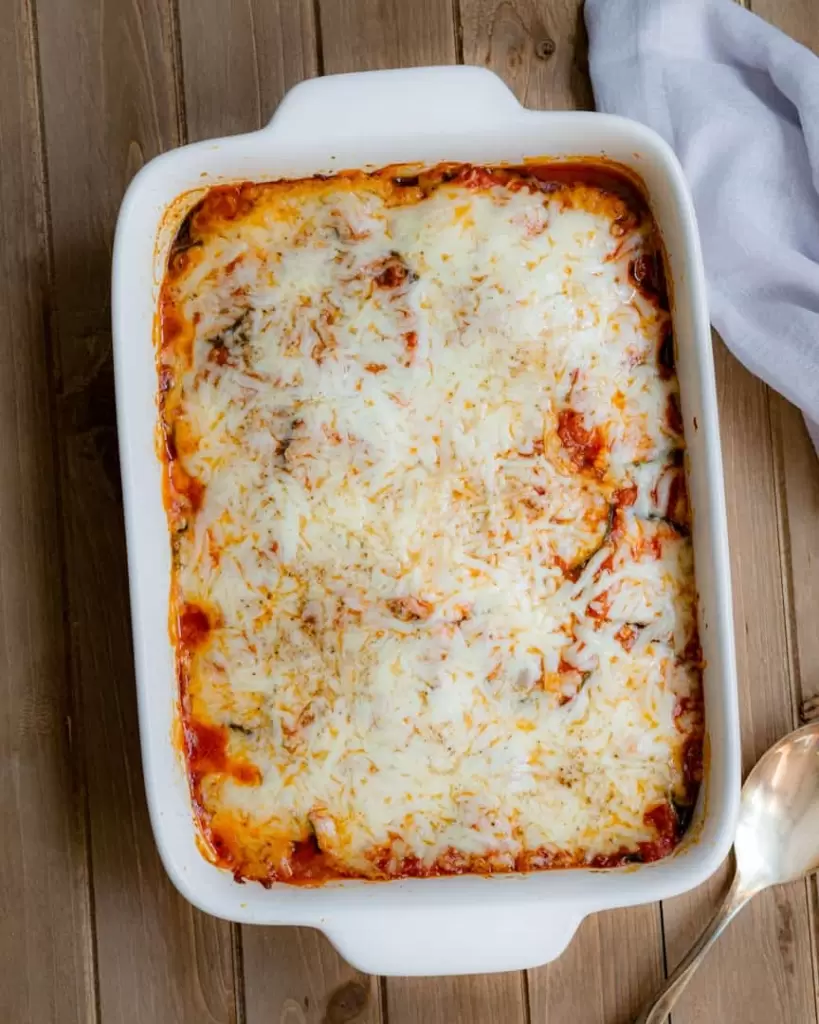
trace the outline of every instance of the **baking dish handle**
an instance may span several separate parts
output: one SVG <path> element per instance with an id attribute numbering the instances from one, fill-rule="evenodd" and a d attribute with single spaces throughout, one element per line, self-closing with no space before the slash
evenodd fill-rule
<path id="1" fill-rule="evenodd" d="M 469 66 L 439 66 L 334 75 L 306 80 L 287 93 L 265 130 L 277 141 L 297 142 L 326 141 L 372 134 L 373 130 L 394 131 L 402 136 L 423 132 L 485 130 L 488 124 L 505 122 L 522 108 L 510 90 L 498 76 L 484 68 Z"/>
<path id="2" fill-rule="evenodd" d="M 568 945 L 584 915 L 579 908 L 552 904 L 519 904 L 512 906 L 461 905 L 448 903 L 440 907 L 404 908 L 396 912 L 362 911 L 338 922 L 326 921 L 321 928 L 341 955 L 356 968 L 366 973 L 383 975 L 424 976 L 483 973 L 522 969 L 541 965 L 558 957 Z"/>

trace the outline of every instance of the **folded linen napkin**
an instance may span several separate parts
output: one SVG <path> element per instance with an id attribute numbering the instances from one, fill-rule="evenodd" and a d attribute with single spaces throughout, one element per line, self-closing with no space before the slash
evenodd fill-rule
<path id="1" fill-rule="evenodd" d="M 819 58 L 731 0 L 586 0 L 585 17 L 589 35 L 591 76 L 598 109 L 631 117 L 656 129 L 676 151 L 693 192 L 706 265 L 712 321 L 732 352 L 747 368 L 797 405 L 805 415 L 814 443 L 819 451 Z"/>

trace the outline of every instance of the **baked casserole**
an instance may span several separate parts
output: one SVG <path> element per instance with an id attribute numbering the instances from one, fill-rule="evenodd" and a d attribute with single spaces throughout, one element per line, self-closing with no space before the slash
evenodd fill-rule
<path id="1" fill-rule="evenodd" d="M 158 391 L 166 508 L 172 548 L 171 627 L 180 690 L 181 736 L 203 848 L 240 881 L 316 883 L 343 876 L 376 879 L 585 866 L 603 868 L 661 859 L 676 846 L 688 825 L 702 775 L 702 667 L 671 316 L 659 232 L 640 190 L 626 173 L 609 164 L 539 162 L 509 168 L 454 164 L 213 187 L 198 198 L 175 236 L 159 298 Z"/>

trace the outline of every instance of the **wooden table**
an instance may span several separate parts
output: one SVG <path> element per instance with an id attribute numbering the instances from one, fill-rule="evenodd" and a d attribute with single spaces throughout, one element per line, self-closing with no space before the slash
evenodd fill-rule
<path id="1" fill-rule="evenodd" d="M 304 929 L 238 927 L 204 916 L 175 894 L 159 862 L 148 825 L 140 770 L 115 432 L 109 321 L 109 274 L 113 220 L 127 182 L 147 158 L 189 140 L 253 129 L 266 121 L 288 86 L 317 73 L 461 61 L 488 65 L 502 75 L 527 105 L 544 108 L 590 107 L 580 0 L 104 0 L 5 0 L 0 28 L 0 485 L 0 662 L 3 855 L 0 859 L 0 1018 L 12 1024 L 85 1021 L 136 1024 L 358 1022 L 400 1024 L 609 1024 L 624 1023 L 682 953 L 708 915 L 724 882 L 724 871 L 697 892 L 668 902 L 588 918 L 565 956 L 548 967 L 517 974 L 434 980 L 381 979 L 360 976 L 340 959 L 320 934 Z M 798 413 L 739 366 L 717 339 L 716 350 L 732 546 L 745 768 L 774 740 L 798 724 L 805 703 L 819 694 L 816 560 L 819 555 L 819 468 Z M 674 1015 L 674 1023 L 808 1024 L 817 1021 L 817 891 L 814 883 L 793 885 L 760 897 L 723 938 Z M 754 9 L 812 47 L 819 48 L 819 7 L 814 0 L 754 0 Z"/>

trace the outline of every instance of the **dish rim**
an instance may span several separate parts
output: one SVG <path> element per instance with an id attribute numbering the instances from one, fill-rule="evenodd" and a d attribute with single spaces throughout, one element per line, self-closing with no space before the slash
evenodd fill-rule
<path id="1" fill-rule="evenodd" d="M 426 929 L 443 902 L 464 921 L 480 909 L 482 919 L 514 917 L 519 935 L 530 935 L 528 952 L 510 939 L 511 954 L 451 956 L 436 969 L 507 969 L 512 961 L 529 967 L 560 950 L 586 912 L 666 898 L 695 887 L 715 870 L 732 844 L 739 799 L 739 736 L 726 523 L 713 366 L 702 263 L 691 200 L 677 160 L 659 136 L 632 121 L 589 112 L 534 112 L 520 106 L 500 79 L 484 69 L 460 66 L 362 73 L 309 80 L 289 92 L 269 125 L 254 133 L 190 145 L 155 158 L 138 173 L 123 200 L 114 245 L 112 309 L 116 392 L 143 765 L 152 827 L 165 868 L 181 894 L 204 911 L 239 922 L 320 926 L 350 959 L 384 972 L 425 973 L 432 958 L 407 951 L 407 943 L 386 942 L 381 956 L 375 939 L 364 944 L 350 940 L 350 914 L 369 917 L 371 936 L 380 934 L 397 909 Z M 167 621 L 170 562 L 168 541 L 160 490 L 161 466 L 153 445 L 156 422 L 154 343 L 156 296 L 162 276 L 164 248 L 171 238 L 168 210 L 181 195 L 227 181 L 262 180 L 258 167 L 268 167 L 267 180 L 406 162 L 432 164 L 431 150 L 478 162 L 519 162 L 521 156 L 549 153 L 544 159 L 601 159 L 616 149 L 634 160 L 615 159 L 644 179 L 647 169 L 662 182 L 674 226 L 671 239 L 652 202 L 656 191 L 645 182 L 649 200 L 670 256 L 675 330 L 684 304 L 691 337 L 685 357 L 701 392 L 689 402 L 681 384 L 688 453 L 701 485 L 694 488 L 695 543 L 710 556 L 708 603 L 713 628 L 703 644 L 712 667 L 705 672 L 707 737 L 719 734 L 719 746 L 712 750 L 699 804 L 700 835 L 689 835 L 671 856 L 654 864 L 602 870 L 576 868 L 519 874 L 373 882 L 359 879 L 327 883 L 318 888 L 241 885 L 200 855 L 185 776 L 172 742 L 177 675 L 158 683 L 171 650 Z M 533 903 L 542 930 L 545 909 L 555 925 L 548 929 L 552 947 L 527 932 Z M 354 110 L 370 135 L 351 140 L 340 112 Z M 392 102 L 410 94 L 413 109 L 396 126 Z M 546 140 L 588 139 L 582 153 Z M 347 164 L 343 153 L 395 155 Z M 188 799 L 187 832 L 180 820 L 179 784 Z M 157 638 L 158 606 L 165 608 L 162 637 Z M 155 385 L 145 396 L 146 361 Z M 691 423 L 699 417 L 699 437 L 692 445 Z M 696 573 L 701 595 L 704 575 L 698 555 Z M 175 781 L 167 778 L 171 757 L 177 764 Z M 157 499 L 163 528 L 157 538 Z M 509 150 L 505 161 L 489 154 Z M 394 963 L 400 946 L 406 960 Z"/>

